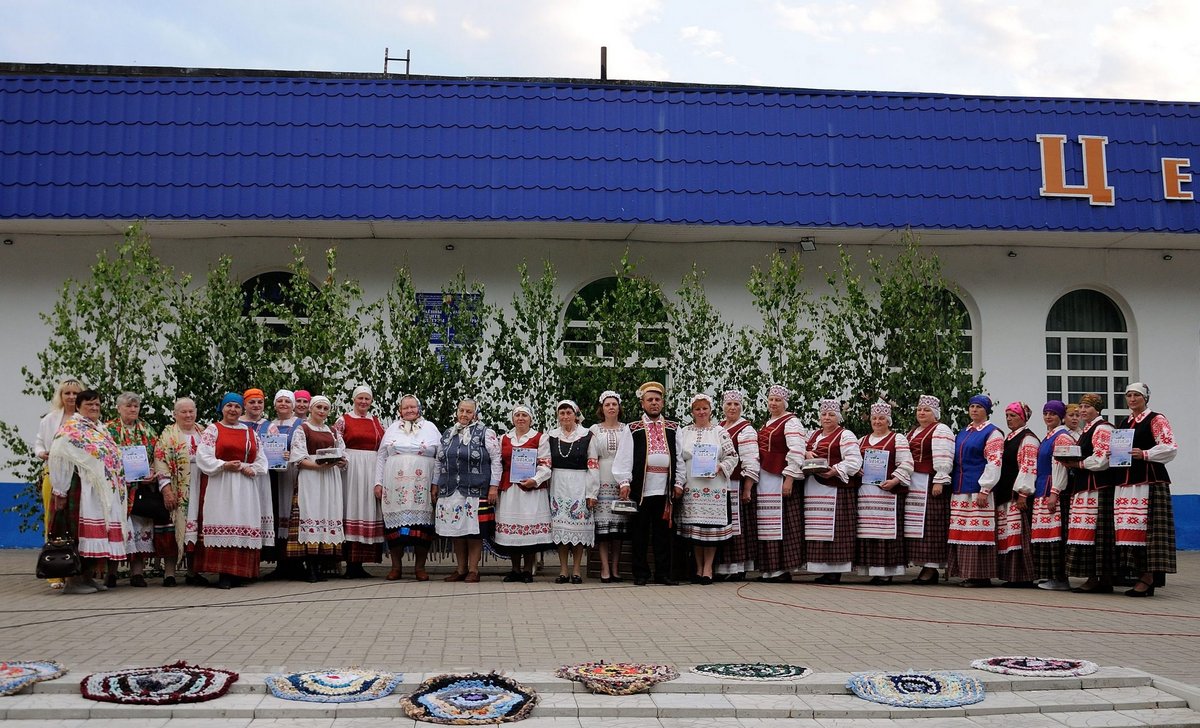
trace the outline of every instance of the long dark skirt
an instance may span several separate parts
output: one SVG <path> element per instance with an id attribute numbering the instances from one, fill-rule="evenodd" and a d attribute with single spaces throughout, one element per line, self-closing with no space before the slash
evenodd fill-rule
<path id="1" fill-rule="evenodd" d="M 807 562 L 821 564 L 841 564 L 853 562 L 857 543 L 857 489 L 849 487 L 838 487 L 834 520 L 834 539 L 830 541 L 806 541 Z"/>
<path id="2" fill-rule="evenodd" d="M 992 579 L 997 577 L 997 556 L 995 544 L 983 545 L 973 545 L 949 544 L 948 565 L 949 576 L 967 579 Z"/>
<path id="3" fill-rule="evenodd" d="M 761 572 L 791 571 L 801 569 L 805 562 L 805 551 L 802 486 L 797 482 L 792 496 L 783 498 L 783 512 L 782 516 L 783 536 L 782 541 L 757 541 L 758 558 L 754 567 Z"/>
<path id="4" fill-rule="evenodd" d="M 861 538 L 857 539 L 855 562 L 855 566 L 872 567 L 902 567 L 908 564 L 903 534 L 904 514 L 904 496 L 900 494 L 897 498 L 897 531 L 898 537 L 894 539 L 869 539 Z"/>
<path id="5" fill-rule="evenodd" d="M 1067 493 L 1060 496 L 1059 505 L 1062 523 L 1062 535 L 1059 540 L 1052 542 L 1031 542 L 1030 547 L 1033 559 L 1034 580 L 1047 579 L 1057 581 L 1063 581 L 1067 580 L 1066 565 L 1066 529 L 1069 522 L 1068 513 L 1070 497 Z"/>
<path id="6" fill-rule="evenodd" d="M 1137 578 L 1146 572 L 1152 572 L 1156 574 L 1177 573 L 1174 517 L 1169 483 L 1150 483 L 1149 521 L 1146 546 L 1116 546 L 1118 569 Z"/>
<path id="7" fill-rule="evenodd" d="M 716 564 L 732 564 L 740 568 L 748 563 L 757 565 L 758 558 L 757 521 L 756 517 L 757 509 L 756 501 L 753 497 L 749 503 L 740 503 L 740 493 L 738 493 L 740 522 L 741 533 L 721 544 L 716 559 Z"/>
<path id="8" fill-rule="evenodd" d="M 1085 545 L 1067 544 L 1066 553 L 1067 572 L 1069 576 L 1080 578 L 1098 578 L 1104 581 L 1110 581 L 1116 574 L 1115 531 L 1113 509 L 1114 488 L 1103 488 L 1098 491 L 1098 511 L 1094 545 Z"/>
<path id="9" fill-rule="evenodd" d="M 923 567 L 932 564 L 934 568 L 941 568 L 947 564 L 949 551 L 950 489 L 948 484 L 943 486 L 943 493 L 938 496 L 929 495 L 927 501 L 923 537 L 919 539 L 905 538 L 908 562 L 914 566 Z"/>
<path id="10" fill-rule="evenodd" d="M 1032 581 L 1034 572 L 1030 538 L 1032 514 L 1030 510 L 1021 511 L 1022 532 L 1020 549 L 1003 554 L 997 553 L 997 574 L 1000 579 L 1007 582 L 1025 582 Z M 998 508 L 998 518 L 1000 517 Z"/>

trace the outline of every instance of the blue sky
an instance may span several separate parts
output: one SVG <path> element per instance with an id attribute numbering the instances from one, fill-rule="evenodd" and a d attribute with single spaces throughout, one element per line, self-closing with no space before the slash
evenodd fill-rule
<path id="1" fill-rule="evenodd" d="M 1094 1 L 1066 0 L 859 0 L 855 2 L 776 0 L 697 2 L 643 0 L 488 2 L 482 0 L 363 2 L 212 0 L 204 3 L 0 0 L 0 61 L 381 72 L 384 47 L 413 51 L 413 73 L 465 76 L 599 77 L 599 46 L 608 46 L 610 78 L 816 88 L 1042 96 L 1075 96 L 1200 101 L 1200 3 L 1193 0 Z"/>

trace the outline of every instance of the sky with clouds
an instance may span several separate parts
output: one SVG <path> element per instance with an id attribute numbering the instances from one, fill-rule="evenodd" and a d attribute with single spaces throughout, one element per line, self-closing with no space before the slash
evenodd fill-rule
<path id="1" fill-rule="evenodd" d="M 16 62 L 380 72 L 386 46 L 397 56 L 411 48 L 414 73 L 438 75 L 599 78 L 599 48 L 607 45 L 609 78 L 708 84 L 738 84 L 804 88 L 934 92 L 996 95 L 1102 97 L 1200 101 L 1200 0 L 859 0 L 852 2 L 828 0 L 655 1 L 649 0 L 408 1 L 212 0 L 202 3 L 52 0 L 0 0 L 0 62 Z"/>

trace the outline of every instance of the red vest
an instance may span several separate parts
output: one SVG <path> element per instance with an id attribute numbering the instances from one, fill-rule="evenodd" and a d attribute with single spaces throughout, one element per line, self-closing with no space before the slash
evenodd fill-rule
<path id="1" fill-rule="evenodd" d="M 366 418 L 352 417 L 344 414 L 342 418 L 343 432 L 342 432 L 346 449 L 377 452 L 385 430 L 378 419 L 373 416 Z"/>
<path id="2" fill-rule="evenodd" d="M 816 457 L 823 457 L 828 459 L 829 468 L 841 462 L 842 458 L 840 438 L 844 428 L 839 426 L 834 432 L 826 437 L 820 429 L 814 431 L 810 436 L 807 443 L 807 449 L 814 452 Z M 847 485 L 837 478 L 829 479 L 816 476 L 817 480 L 825 485 L 843 487 Z"/>
<path id="3" fill-rule="evenodd" d="M 936 422 L 923 429 L 919 430 L 915 429 L 909 432 L 908 437 L 914 461 L 914 473 L 934 474 L 932 446 L 933 433 L 938 423 Z"/>
<path id="4" fill-rule="evenodd" d="M 253 464 L 257 457 L 257 439 L 248 426 L 244 429 L 232 428 L 217 422 L 217 438 L 215 444 L 215 454 L 218 459 L 224 461 L 235 461 Z"/>
<path id="5" fill-rule="evenodd" d="M 512 460 L 513 443 L 507 434 L 501 438 L 502 475 L 499 484 L 499 488 L 501 492 L 508 490 L 512 485 L 509 478 L 509 472 Z M 528 448 L 537 449 L 539 445 L 542 434 L 543 433 L 539 432 L 524 443 L 520 448 Z"/>
<path id="6" fill-rule="evenodd" d="M 726 429 L 735 447 L 735 451 L 740 451 L 738 445 L 738 434 L 746 427 L 750 424 L 747 420 L 741 420 L 733 425 L 733 427 Z M 742 468 L 741 459 L 730 476 L 730 483 L 740 485 L 742 478 Z"/>
<path id="7" fill-rule="evenodd" d="M 788 453 L 785 431 L 785 424 L 795 416 L 788 412 L 773 423 L 765 426 L 758 431 L 758 439 L 760 454 L 760 466 L 761 470 L 777 475 L 781 475 L 786 464 L 786 457 Z"/>

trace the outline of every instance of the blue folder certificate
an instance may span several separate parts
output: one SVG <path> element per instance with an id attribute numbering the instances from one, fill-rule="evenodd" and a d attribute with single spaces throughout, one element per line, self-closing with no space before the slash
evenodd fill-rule
<path id="1" fill-rule="evenodd" d="M 692 449 L 692 453 L 690 473 L 692 477 L 701 478 L 712 478 L 716 476 L 718 467 L 718 445 L 703 443 L 696 443 Z"/>
<path id="2" fill-rule="evenodd" d="M 1110 442 L 1110 450 L 1109 467 L 1131 467 L 1134 429 L 1115 429 L 1112 434 Z"/>
<path id="3" fill-rule="evenodd" d="M 509 471 L 509 483 L 516 484 L 535 476 L 537 468 L 537 448 L 522 448 L 514 447 L 511 452 L 512 456 Z"/>
<path id="4" fill-rule="evenodd" d="M 266 435 L 262 440 L 264 451 L 268 461 L 268 468 L 275 470 L 284 470 L 287 466 L 287 460 L 286 456 L 288 440 L 287 435 Z"/>
<path id="5" fill-rule="evenodd" d="M 862 482 L 866 484 L 879 486 L 886 480 L 889 461 L 889 454 L 887 450 L 873 449 L 864 449 L 863 454 Z"/>
<path id="6" fill-rule="evenodd" d="M 147 479 L 150 474 L 150 469 L 147 449 L 144 445 L 122 446 L 122 458 L 125 480 L 130 483 Z"/>

